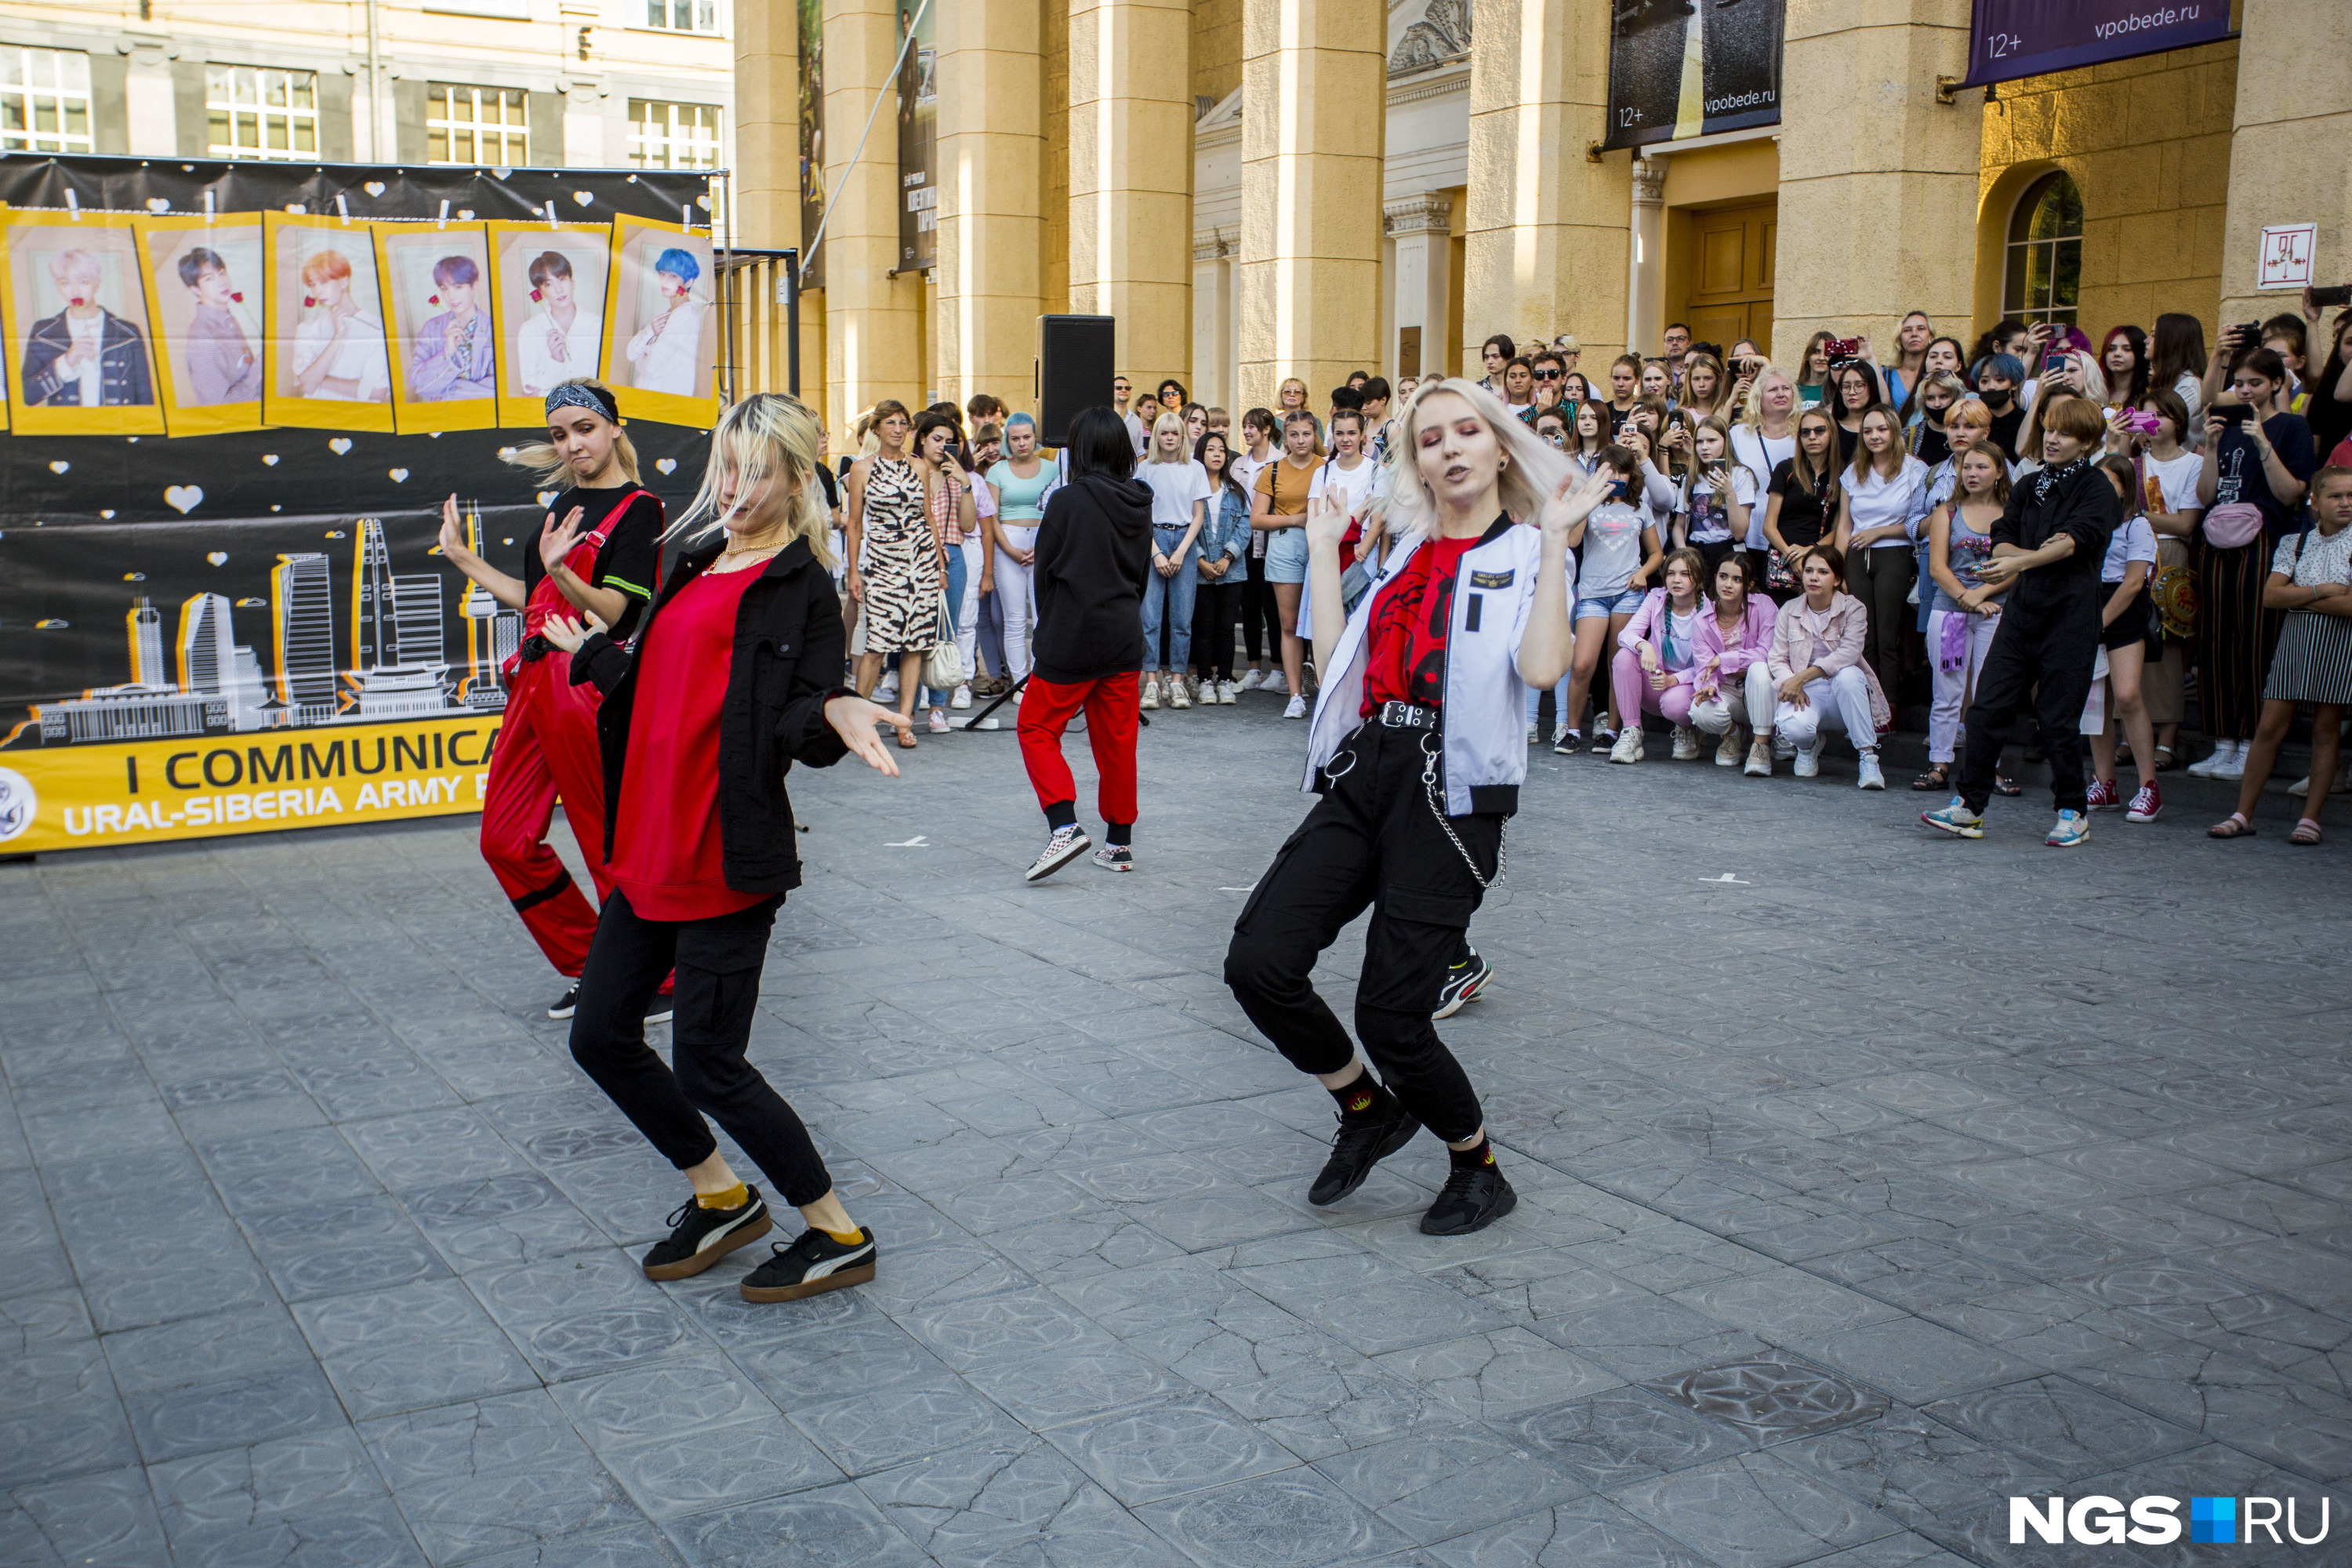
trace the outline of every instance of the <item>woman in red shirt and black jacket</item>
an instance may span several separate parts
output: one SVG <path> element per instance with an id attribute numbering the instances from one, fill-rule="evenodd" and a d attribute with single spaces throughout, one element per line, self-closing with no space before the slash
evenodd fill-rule
<path id="1" fill-rule="evenodd" d="M 604 776 L 604 846 L 615 890 L 603 908 L 586 963 L 571 1042 L 574 1058 L 691 1184 L 694 1195 L 671 1216 L 672 1234 L 643 1259 L 647 1277 L 667 1280 L 697 1274 L 772 1228 L 766 1203 L 730 1169 L 703 1118 L 715 1119 L 801 1212 L 808 1229 L 750 1274 L 740 1289 L 751 1301 L 787 1300 L 873 1279 L 877 1244 L 847 1214 L 800 1118 L 745 1058 L 770 931 L 783 896 L 801 882 L 793 811 L 782 781 L 792 762 L 825 768 L 851 751 L 885 774 L 898 771 L 877 740 L 877 721 L 908 727 L 909 721 L 841 687 L 845 641 L 814 479 L 820 442 L 815 416 L 793 399 L 765 393 L 736 404 L 719 422 L 699 496 L 678 527 L 708 514 L 716 521 L 685 548 L 631 646 L 612 641 L 600 622 L 550 618 L 544 635 L 572 654 L 571 678 L 604 692 L 597 721 Z M 674 1069 L 646 1044 L 642 1021 L 656 991 L 675 966 Z"/>

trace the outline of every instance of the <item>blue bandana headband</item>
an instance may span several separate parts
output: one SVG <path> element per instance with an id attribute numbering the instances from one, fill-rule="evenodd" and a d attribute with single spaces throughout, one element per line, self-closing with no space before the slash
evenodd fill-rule
<path id="1" fill-rule="evenodd" d="M 582 408 L 600 415 L 608 421 L 616 425 L 620 422 L 618 409 L 611 395 L 601 389 L 580 382 L 569 382 L 557 386 L 546 395 L 544 416 L 551 420 L 559 408 L 569 406 Z"/>

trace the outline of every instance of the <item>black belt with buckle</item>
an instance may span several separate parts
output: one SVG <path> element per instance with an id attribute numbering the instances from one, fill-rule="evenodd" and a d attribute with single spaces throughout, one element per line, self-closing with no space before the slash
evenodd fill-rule
<path id="1" fill-rule="evenodd" d="M 1372 718 L 1383 727 L 1394 729 L 1437 729 L 1440 721 L 1440 710 L 1401 700 L 1385 700 L 1375 711 Z"/>

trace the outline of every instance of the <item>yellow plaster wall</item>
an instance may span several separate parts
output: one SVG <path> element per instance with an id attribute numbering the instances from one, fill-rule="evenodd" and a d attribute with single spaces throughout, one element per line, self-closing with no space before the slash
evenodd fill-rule
<path id="1" fill-rule="evenodd" d="M 2061 168 L 2074 180 L 2084 203 L 2083 268 L 2078 321 L 2094 341 L 2116 323 L 2151 327 L 2159 313 L 2179 310 L 2200 318 L 2210 333 L 2217 329 L 2240 45 L 2231 41 L 2001 84 L 1984 110 L 1975 297 L 1976 328 L 1980 331 L 1999 318 L 2007 230 L 2018 199 L 2042 174 Z"/>
<path id="2" fill-rule="evenodd" d="M 1039 275 L 1041 313 L 1067 313 L 1069 291 L 1070 72 L 1068 6 L 1050 1 L 1041 6 L 1039 39 L 1042 62 L 1040 180 L 1042 186 Z"/>
<path id="3" fill-rule="evenodd" d="M 1243 0 L 1192 0 L 1192 93 L 1220 102 L 1242 83 Z"/>

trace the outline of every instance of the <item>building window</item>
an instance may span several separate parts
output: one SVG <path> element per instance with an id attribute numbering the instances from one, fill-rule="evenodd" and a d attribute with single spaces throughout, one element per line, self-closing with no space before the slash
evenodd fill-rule
<path id="1" fill-rule="evenodd" d="M 522 89 L 430 83 L 427 91 L 426 125 L 426 157 L 428 163 L 470 165 L 507 168 L 529 164 L 527 95 Z"/>
<path id="2" fill-rule="evenodd" d="M 2013 212 L 2008 237 L 2003 301 L 2003 314 L 2028 321 L 2075 324 L 2080 286 L 2083 210 L 2079 189 L 2063 172 L 2045 175 L 2025 191 Z"/>
<path id="3" fill-rule="evenodd" d="M 646 26 L 657 29 L 713 34 L 719 31 L 717 0 L 645 0 L 646 10 Z"/>
<path id="4" fill-rule="evenodd" d="M 88 56 L 81 52 L 24 47 L 0 47 L 0 150 L 44 153 L 89 153 L 94 151 L 90 121 L 90 91 Z"/>
<path id="5" fill-rule="evenodd" d="M 206 103 L 209 125 L 208 155 L 222 158 L 299 161 L 319 157 L 316 76 L 313 72 L 237 66 L 208 66 L 206 72 Z"/>
<path id="6" fill-rule="evenodd" d="M 719 166 L 719 111 L 718 106 L 634 100 L 629 102 L 631 166 L 644 168 L 714 169 Z"/>

